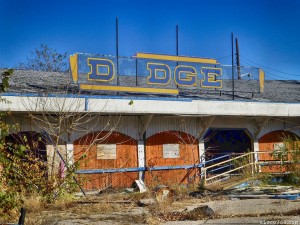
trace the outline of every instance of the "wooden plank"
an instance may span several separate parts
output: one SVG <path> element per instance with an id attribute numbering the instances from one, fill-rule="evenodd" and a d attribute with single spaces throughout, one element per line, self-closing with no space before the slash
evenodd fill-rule
<path id="1" fill-rule="evenodd" d="M 199 162 L 198 140 L 194 137 L 186 133 L 179 131 L 163 131 L 165 132 L 158 133 L 150 137 L 146 141 L 146 165 L 151 171 L 146 171 L 145 176 L 145 181 L 147 185 L 154 182 L 163 183 L 166 185 L 171 185 L 190 182 L 189 178 L 193 177 L 197 177 L 199 180 L 198 170 L 195 170 L 187 176 L 185 175 L 190 172 L 185 169 L 187 165 L 193 165 L 194 168 Z M 163 147 L 166 144 L 178 144 L 179 148 L 179 153 L 180 157 L 176 158 L 164 158 Z M 156 168 L 162 169 L 164 167 L 168 169 L 161 171 L 155 171 Z M 173 170 L 170 170 L 170 165 L 177 169 Z"/>
<path id="2" fill-rule="evenodd" d="M 80 161 L 80 170 L 102 170 L 114 168 L 137 168 L 138 164 L 137 141 L 128 136 L 121 133 L 115 132 L 97 132 L 88 134 L 79 139 L 74 142 L 74 160 L 76 161 L 84 154 L 86 154 L 86 158 Z M 113 174 L 109 173 L 89 174 L 80 174 L 81 180 L 85 182 L 84 188 L 88 190 L 96 190 L 110 185 L 114 188 L 130 187 L 134 180 L 138 179 L 138 172 L 127 172 L 126 171 L 122 172 Z M 97 144 L 109 144 L 116 145 L 116 159 L 97 159 Z"/>

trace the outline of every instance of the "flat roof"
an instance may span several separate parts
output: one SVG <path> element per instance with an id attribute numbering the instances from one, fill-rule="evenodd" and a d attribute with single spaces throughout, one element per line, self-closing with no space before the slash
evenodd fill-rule
<path id="1" fill-rule="evenodd" d="M 10 86 L 8 90 L 9 93 L 20 94 L 40 94 L 44 95 L 51 94 L 62 94 L 67 95 L 78 94 L 91 97 L 102 96 L 115 96 L 132 98 L 139 97 L 149 98 L 153 99 L 172 98 L 179 100 L 190 99 L 194 100 L 227 101 L 232 101 L 234 96 L 234 101 L 262 102 L 300 103 L 300 81 L 292 80 L 266 80 L 264 84 L 264 92 L 260 94 L 257 80 L 234 80 L 234 95 L 232 91 L 232 80 L 223 80 L 223 89 L 209 89 L 191 88 L 187 89 L 183 88 L 179 88 L 179 95 L 173 95 L 161 94 L 120 92 L 90 91 L 80 91 L 77 84 L 73 83 L 70 72 L 50 72 L 26 70 L 15 70 L 10 79 Z M 127 85 L 127 86 L 134 85 L 130 77 L 122 77 L 121 83 Z M 4 69 L 0 69 L 0 73 L 4 71 Z"/>

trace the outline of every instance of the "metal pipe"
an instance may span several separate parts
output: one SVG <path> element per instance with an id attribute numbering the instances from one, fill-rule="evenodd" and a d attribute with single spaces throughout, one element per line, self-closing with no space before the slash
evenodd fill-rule
<path id="1" fill-rule="evenodd" d="M 233 33 L 231 33 L 231 44 L 232 60 L 232 100 L 234 100 L 234 46 L 233 48 L 234 44 L 233 37 Z"/>
<path id="2" fill-rule="evenodd" d="M 179 28 L 177 24 L 176 26 L 176 54 L 178 57 L 179 53 Z"/>
<path id="3" fill-rule="evenodd" d="M 176 26 L 176 54 L 178 57 L 179 53 L 179 29 L 177 24 Z M 176 85 L 176 86 L 178 90 L 178 85 Z M 177 67 L 178 65 L 178 60 L 177 62 Z M 176 97 L 178 98 L 178 94 Z"/>
<path id="4" fill-rule="evenodd" d="M 236 50 L 236 61 L 237 65 L 238 79 L 241 79 L 242 75 L 241 77 L 240 65 L 240 61 L 239 48 L 238 40 L 239 39 L 235 38 Z"/>

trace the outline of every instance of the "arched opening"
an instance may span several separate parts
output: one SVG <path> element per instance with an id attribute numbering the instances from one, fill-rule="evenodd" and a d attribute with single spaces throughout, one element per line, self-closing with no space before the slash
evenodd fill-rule
<path id="1" fill-rule="evenodd" d="M 181 169 L 172 169 L 172 167 L 181 166 L 189 166 L 199 164 L 199 160 L 198 141 L 195 137 L 186 133 L 178 131 L 165 131 L 160 133 L 155 134 L 147 138 L 146 143 L 146 166 L 153 169 L 158 168 L 162 168 L 158 170 L 147 171 L 145 175 L 145 181 L 148 185 L 163 184 L 169 185 L 180 184 L 187 184 L 199 181 L 199 172 L 197 168 Z"/>
<path id="2" fill-rule="evenodd" d="M 47 166 L 46 161 L 47 163 L 46 143 L 45 138 L 39 133 L 31 131 L 21 131 L 23 132 L 13 133 L 5 137 L 5 144 L 3 149 L 1 149 L 1 153 L 5 153 L 4 156 L 6 160 L 2 161 L 0 167 L 7 168 L 13 168 L 13 170 L 8 170 L 12 173 L 6 173 L 8 179 L 14 182 L 20 189 L 20 191 L 25 188 L 27 190 L 33 188 L 39 188 L 44 185 L 47 180 L 48 175 Z"/>
<path id="3" fill-rule="evenodd" d="M 130 137 L 122 133 L 104 131 L 100 132 L 96 132 L 88 134 L 74 141 L 74 158 L 75 162 L 79 162 L 79 170 L 103 170 L 102 173 L 81 174 L 80 177 L 82 183 L 85 189 L 90 190 L 97 190 L 110 187 L 117 188 L 130 187 L 135 180 L 138 179 L 138 172 L 108 172 L 108 170 L 120 169 L 138 167 L 137 145 L 137 141 Z"/>
<path id="4" fill-rule="evenodd" d="M 41 160 L 39 168 L 43 170 L 47 170 L 47 176 L 58 176 L 61 178 L 63 178 L 66 168 L 62 160 L 57 153 L 58 150 L 61 157 L 63 157 L 65 161 L 67 161 L 66 148 L 64 140 L 59 139 L 56 147 L 54 143 L 55 138 L 45 133 L 40 133 L 32 131 L 22 131 L 20 132 L 11 134 L 7 136 L 5 140 L 6 144 L 6 150 L 10 151 L 9 149 L 14 146 L 23 145 L 28 153 L 32 154 L 32 156 Z"/>
<path id="5" fill-rule="evenodd" d="M 249 133 L 246 129 L 224 129 L 210 128 L 204 137 L 205 153 L 207 158 L 220 156 L 225 154 L 238 153 L 245 153 L 253 150 L 253 142 L 251 137 Z"/>
<path id="6" fill-rule="evenodd" d="M 9 135 L 5 138 L 6 146 L 7 150 L 9 150 L 8 145 L 21 145 L 25 146 L 27 150 L 34 154 L 34 156 L 40 159 L 45 162 L 47 161 L 46 141 L 43 135 L 39 133 L 32 131 L 21 131 L 23 132 L 14 133 Z"/>

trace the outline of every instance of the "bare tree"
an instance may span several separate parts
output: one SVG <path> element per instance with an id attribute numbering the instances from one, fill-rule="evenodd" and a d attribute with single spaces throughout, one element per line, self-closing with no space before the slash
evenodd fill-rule
<path id="1" fill-rule="evenodd" d="M 32 54 L 32 58 L 27 58 L 27 62 L 23 63 L 20 64 L 20 69 L 26 69 L 42 71 L 62 72 L 68 70 L 68 61 L 67 52 L 61 53 L 57 52 L 57 50 L 49 47 L 45 44 L 41 44 L 40 48 L 36 48 L 31 54 Z"/>
<path id="2" fill-rule="evenodd" d="M 71 98 L 68 94 L 68 90 L 67 89 L 53 95 L 53 93 L 43 93 L 41 97 L 29 97 L 23 100 L 23 104 L 29 114 L 29 118 L 46 139 L 48 143 L 47 155 L 48 173 L 48 180 L 56 185 L 57 192 L 59 191 L 67 185 L 66 176 L 74 175 L 76 165 L 72 164 L 72 160 L 68 157 L 65 144 L 71 140 L 73 136 L 80 137 L 85 135 L 93 131 L 98 131 L 91 140 L 83 139 L 81 145 L 84 146 L 84 152 L 82 156 L 89 152 L 92 146 L 96 143 L 103 142 L 112 132 L 116 130 L 122 116 L 115 117 L 112 120 L 112 116 L 105 116 L 105 124 L 101 118 L 101 113 L 92 113 L 85 110 L 85 99 L 80 97 L 80 92 L 75 95 L 73 93 Z M 64 177 L 59 176 L 59 172 L 61 172 L 60 163 L 61 160 L 66 171 Z M 103 131 L 108 133 L 104 136 L 98 135 Z M 101 128 L 99 129 L 100 121 L 101 119 Z"/>

